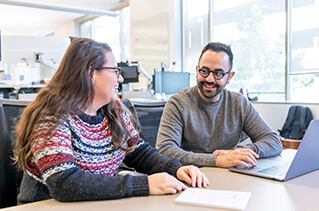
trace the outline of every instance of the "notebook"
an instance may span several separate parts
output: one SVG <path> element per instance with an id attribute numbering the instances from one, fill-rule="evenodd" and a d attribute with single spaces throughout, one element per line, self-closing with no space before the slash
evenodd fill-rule
<path id="1" fill-rule="evenodd" d="M 245 210 L 246 207 L 251 197 L 251 193 L 248 192 L 221 190 L 204 189 L 198 188 L 189 188 L 184 191 L 175 199 L 175 203 L 181 204 L 210 207 L 238 210 Z"/>
<path id="2" fill-rule="evenodd" d="M 319 169 L 319 120 L 313 120 L 308 127 L 303 139 L 300 144 L 298 150 L 288 149 L 284 150 L 280 155 L 268 158 L 260 159 L 257 160 L 257 164 L 255 167 L 239 168 L 233 167 L 229 169 L 230 171 L 240 173 L 252 175 L 274 180 L 281 181 L 287 181 L 294 178 Z"/>

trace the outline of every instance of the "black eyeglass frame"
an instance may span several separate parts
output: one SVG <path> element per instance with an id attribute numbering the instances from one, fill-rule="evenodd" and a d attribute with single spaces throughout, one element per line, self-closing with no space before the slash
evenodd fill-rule
<path id="1" fill-rule="evenodd" d="M 213 71 L 208 69 L 203 68 L 199 68 L 201 69 L 198 69 L 199 74 L 203 77 L 206 78 L 211 74 L 209 73 L 212 73 L 214 78 L 217 80 L 221 80 L 223 77 L 231 72 L 231 70 L 230 70 L 226 72 L 222 72 L 225 71 L 221 69 L 217 69 Z M 206 76 L 201 74 L 201 73 L 203 70 L 208 71 L 208 74 Z M 219 73 L 223 75 L 220 77 L 216 77 L 215 74 L 216 74 Z M 215 71 L 218 70 L 220 71 Z"/>
<path id="2" fill-rule="evenodd" d="M 120 76 L 122 69 L 121 71 L 121 67 L 99 67 L 95 69 L 100 70 L 109 70 L 107 69 L 117 70 L 115 71 L 111 71 L 114 72 L 117 78 L 119 78 L 119 74 Z"/>

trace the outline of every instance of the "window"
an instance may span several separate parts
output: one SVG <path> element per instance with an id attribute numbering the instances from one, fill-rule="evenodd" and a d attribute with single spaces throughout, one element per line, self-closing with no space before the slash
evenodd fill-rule
<path id="1" fill-rule="evenodd" d="M 119 15 L 115 17 L 107 16 L 103 16 L 81 23 L 80 28 L 80 36 L 83 37 L 91 38 L 99 42 L 104 42 L 108 43 L 111 47 L 115 57 L 118 62 L 123 61 L 130 60 L 131 56 L 130 51 L 130 7 L 126 7 L 121 9 Z"/>
<path id="2" fill-rule="evenodd" d="M 213 17 L 213 22 L 212 27 L 214 40 L 230 44 L 232 48 L 234 56 L 234 65 L 233 69 L 236 73 L 228 88 L 238 92 L 242 88 L 247 89 L 252 97 L 257 96 L 260 101 L 281 101 L 285 100 L 285 31 L 286 27 L 285 16 L 285 1 L 255 1 L 215 0 L 212 13 Z"/>
<path id="3" fill-rule="evenodd" d="M 293 101 L 319 102 L 319 96 L 318 92 L 319 88 L 319 26 L 318 18 L 319 19 L 319 0 L 293 0 L 290 6 L 291 10 L 291 42 L 289 50 L 290 56 L 290 66 L 289 77 L 290 85 L 289 89 L 290 95 L 290 100 Z"/>
<path id="4" fill-rule="evenodd" d="M 196 66 L 198 63 L 198 58 L 200 54 L 202 48 L 207 44 L 208 40 L 208 15 L 209 11 L 208 6 L 208 0 L 201 0 L 201 4 L 196 0 L 186 0 L 183 5 L 184 9 L 183 20 L 184 20 L 183 27 L 183 52 L 184 56 L 183 67 L 183 72 L 189 72 L 192 74 L 190 84 L 192 86 L 196 84 L 196 80 L 195 76 L 196 72 Z"/>
<path id="5" fill-rule="evenodd" d="M 189 66 L 194 65 L 197 61 L 201 50 L 208 41 L 202 45 L 199 38 L 191 43 L 197 43 L 196 47 L 189 48 L 188 45 L 190 40 L 187 36 L 191 27 L 187 27 L 192 18 L 199 12 L 195 8 L 201 7 L 202 17 L 210 21 L 209 31 L 202 30 L 211 41 L 216 41 L 225 43 L 231 45 L 234 55 L 234 63 L 233 70 L 236 74 L 227 88 L 234 91 L 238 91 L 242 88 L 247 89 L 251 97 L 257 96 L 259 101 L 284 101 L 286 100 L 304 102 L 319 102 L 319 95 L 315 93 L 315 89 L 319 89 L 319 22 L 317 21 L 319 17 L 318 9 L 319 5 L 319 0 L 295 0 L 291 1 L 279 0 L 210 0 L 205 2 L 193 1 L 184 1 L 184 17 L 184 62 L 183 66 L 184 70 L 195 74 L 195 68 L 190 69 Z M 202 8 L 210 8 L 208 13 Z M 193 23 L 193 28 L 200 26 Z M 188 64 L 194 60 L 195 63 Z M 195 31 L 200 32 L 197 28 Z"/>
<path id="6" fill-rule="evenodd" d="M 120 32 L 120 27 L 119 16 L 113 17 L 107 16 L 104 16 L 94 19 L 94 28 L 93 39 L 94 39 L 99 42 L 104 42 L 108 43 L 111 47 L 114 54 L 117 60 L 119 60 L 120 50 L 120 42 L 119 38 Z"/>
<path id="7" fill-rule="evenodd" d="M 94 21 L 87 21 L 83 23 L 80 26 L 80 37 L 91 38 L 92 38 L 92 22 Z"/>

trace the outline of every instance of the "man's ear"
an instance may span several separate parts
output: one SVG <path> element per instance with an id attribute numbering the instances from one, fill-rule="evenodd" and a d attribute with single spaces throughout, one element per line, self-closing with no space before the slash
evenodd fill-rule
<path id="1" fill-rule="evenodd" d="M 198 76 L 198 69 L 199 69 L 198 65 L 196 65 L 196 79 Z"/>
<path id="2" fill-rule="evenodd" d="M 229 74 L 228 81 L 227 79 L 227 83 L 228 85 L 231 79 L 232 79 L 235 74 L 235 72 L 231 71 Z"/>

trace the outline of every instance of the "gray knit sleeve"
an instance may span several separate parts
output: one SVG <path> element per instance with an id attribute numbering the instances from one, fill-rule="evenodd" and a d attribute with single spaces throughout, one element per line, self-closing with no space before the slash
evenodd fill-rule
<path id="1" fill-rule="evenodd" d="M 246 108 L 246 115 L 243 131 L 248 135 L 252 142 L 252 143 L 245 146 L 258 154 L 260 158 L 273 156 L 277 155 L 281 153 L 283 148 L 279 137 L 272 129 L 262 118 L 257 111 L 250 102 L 246 102 L 248 103 L 242 107 Z"/>

